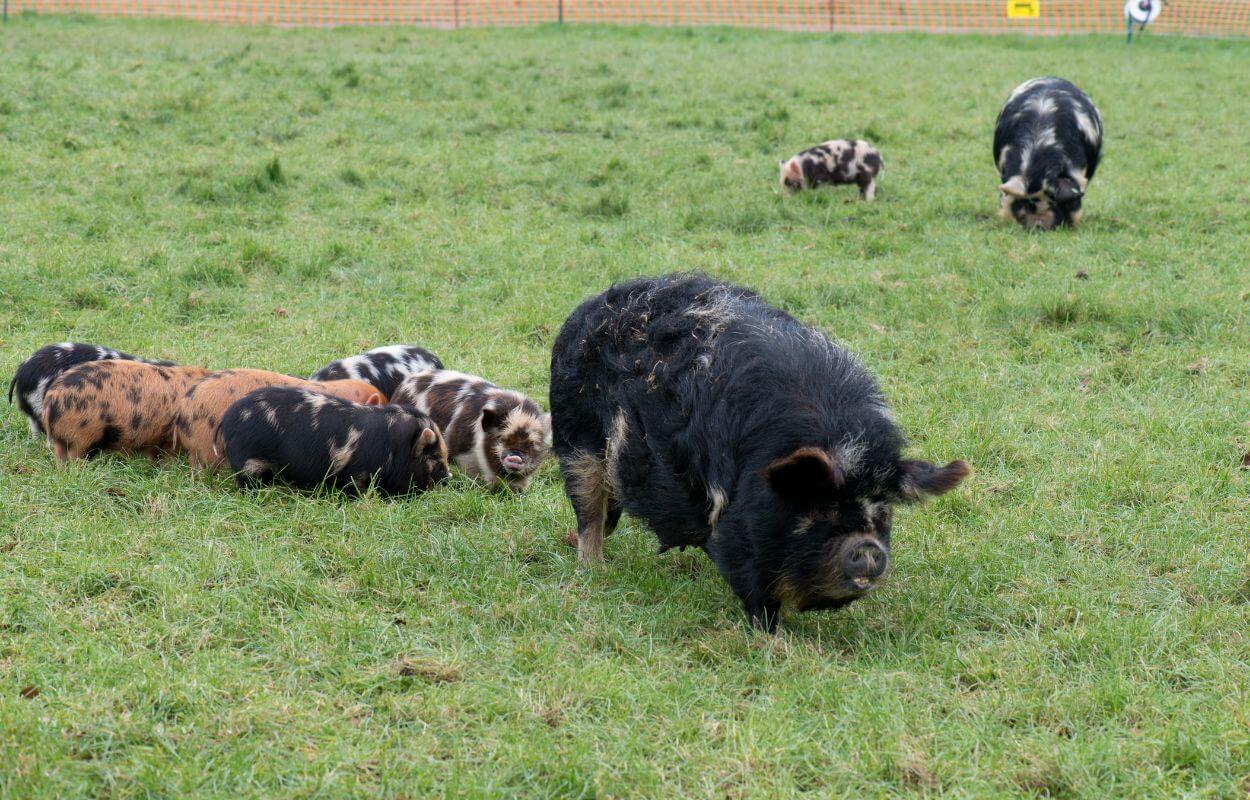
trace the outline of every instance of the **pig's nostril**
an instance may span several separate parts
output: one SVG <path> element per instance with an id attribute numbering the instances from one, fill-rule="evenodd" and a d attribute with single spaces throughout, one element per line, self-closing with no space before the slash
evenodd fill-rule
<path id="1" fill-rule="evenodd" d="M 861 588 L 873 579 L 882 575 L 888 567 L 888 554 L 882 546 L 874 541 L 860 543 L 848 552 L 845 561 L 845 573 Z"/>

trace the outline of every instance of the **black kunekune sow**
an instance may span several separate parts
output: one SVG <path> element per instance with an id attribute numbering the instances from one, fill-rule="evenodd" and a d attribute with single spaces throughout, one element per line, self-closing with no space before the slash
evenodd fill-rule
<path id="1" fill-rule="evenodd" d="M 847 351 L 747 290 L 702 276 L 676 275 L 623 282 L 582 303 L 565 322 L 553 349 L 550 399 L 555 449 L 576 516 L 579 554 L 584 561 L 601 559 L 603 542 L 625 511 L 648 522 L 662 548 L 702 546 L 743 603 L 753 624 L 775 631 L 783 604 L 799 610 L 840 608 L 876 587 L 888 570 L 893 505 L 947 492 L 972 472 L 963 460 L 941 466 L 900 457 L 905 440 L 872 375 Z"/>

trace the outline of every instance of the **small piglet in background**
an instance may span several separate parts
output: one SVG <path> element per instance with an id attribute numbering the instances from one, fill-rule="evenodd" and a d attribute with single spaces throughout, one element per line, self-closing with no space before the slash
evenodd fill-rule
<path id="1" fill-rule="evenodd" d="M 222 419 L 221 430 L 226 456 L 240 486 L 267 484 L 279 480 L 307 490 L 326 484 L 356 495 L 372 484 L 383 495 L 400 495 L 423 491 L 448 478 L 447 446 L 435 422 L 411 408 L 395 405 L 367 406 L 297 387 L 268 387 L 251 392 L 230 406 Z"/>
<path id="2" fill-rule="evenodd" d="M 232 369 L 212 373 L 193 385 L 179 398 L 175 409 L 174 442 L 176 449 L 185 450 L 192 466 L 214 470 L 226 463 L 219 432 L 222 417 L 231 404 L 252 391 L 269 386 L 293 386 L 324 393 L 356 403 L 378 405 L 384 403 L 384 397 L 376 388 L 360 380 L 348 379 L 321 382 L 309 381 L 287 375 L 254 369 Z"/>
<path id="3" fill-rule="evenodd" d="M 204 367 L 156 365 L 129 360 L 104 360 L 81 363 L 58 376 L 48 387 L 43 399 L 42 426 L 60 464 L 72 459 L 90 457 L 102 451 L 137 451 L 152 456 L 173 450 L 173 427 L 176 403 L 189 387 L 209 373 Z"/>
<path id="4" fill-rule="evenodd" d="M 555 449 L 577 520 L 579 556 L 587 561 L 601 560 L 603 543 L 625 510 L 649 523 L 664 548 L 693 546 L 705 549 L 756 625 L 774 631 L 783 604 L 797 610 L 839 608 L 878 587 L 889 570 L 893 507 L 950 491 L 972 471 L 963 460 L 941 466 L 902 457 L 904 438 L 873 376 L 846 350 L 746 289 L 701 276 L 674 275 L 623 282 L 584 302 L 567 319 L 553 347 L 550 389 Z"/>
<path id="5" fill-rule="evenodd" d="M 443 368 L 443 363 L 436 355 L 422 348 L 409 345 L 390 345 L 372 349 L 362 354 L 334 361 L 312 374 L 309 379 L 316 381 L 351 379 L 361 380 L 377 388 L 386 398 L 390 398 L 405 379 L 418 372 Z"/>
<path id="6" fill-rule="evenodd" d="M 993 144 L 994 158 L 1000 174 L 1000 216 L 1005 220 L 1015 219 L 1024 228 L 1047 230 L 1060 226 L 1077 224 L 1081 213 L 1082 199 L 1099 163 L 1103 133 L 1101 117 L 1091 99 L 1074 84 L 1055 76 L 1029 80 L 1014 89 L 1000 112 L 996 124 Z"/>
<path id="7" fill-rule="evenodd" d="M 866 141 L 858 140 L 831 140 L 803 151 L 790 159 L 780 163 L 780 181 L 783 188 L 792 191 L 828 185 L 854 184 L 859 187 L 861 198 L 870 202 L 875 198 L 876 180 L 884 166 L 879 152 Z"/>
<path id="8" fill-rule="evenodd" d="M 162 366 L 176 366 L 176 362 L 145 359 L 106 347 L 84 343 L 65 342 L 40 348 L 19 366 L 9 386 L 8 402 L 12 403 L 16 389 L 19 409 L 28 417 L 32 433 L 37 436 L 43 434 L 42 422 L 44 393 L 55 378 L 76 365 L 87 362 L 106 360 L 126 360 Z"/>
<path id="9" fill-rule="evenodd" d="M 550 419 L 533 400 L 518 392 L 502 389 L 480 377 L 449 370 L 433 370 L 412 375 L 398 388 L 392 398 L 392 403 L 410 405 L 427 414 L 438 424 L 446 437 L 451 457 L 455 464 L 467 473 L 492 484 L 498 481 L 514 490 L 523 491 L 549 451 Z"/>

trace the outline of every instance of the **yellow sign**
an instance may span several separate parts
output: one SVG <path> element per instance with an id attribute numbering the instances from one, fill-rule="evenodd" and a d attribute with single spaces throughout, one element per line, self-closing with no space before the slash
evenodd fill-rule
<path id="1" fill-rule="evenodd" d="M 1007 0 L 1007 16 L 1010 18 L 1038 18 L 1040 15 L 1040 0 Z"/>

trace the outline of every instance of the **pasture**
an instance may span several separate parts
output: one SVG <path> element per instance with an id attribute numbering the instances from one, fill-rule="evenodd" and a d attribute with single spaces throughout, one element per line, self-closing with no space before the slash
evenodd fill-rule
<path id="1" fill-rule="evenodd" d="M 553 461 L 522 497 L 488 492 L 464 478 L 410 501 L 237 491 L 225 476 L 201 480 L 184 464 L 110 456 L 60 470 L 13 406 L 0 417 L 0 795 L 13 798 L 96 797 L 1244 797 L 1250 784 L 1250 473 L 1239 468 L 1250 446 L 1250 202 L 1245 87 L 1248 42 L 1112 37 L 1054 38 L 793 35 L 719 29 L 283 30 L 20 16 L 0 30 L 0 376 L 42 344 L 71 339 L 217 368 L 247 366 L 306 374 L 333 358 L 395 341 L 430 347 L 450 365 L 545 400 L 550 343 L 581 298 L 632 275 L 698 269 L 743 284 L 851 347 L 879 377 L 918 455 L 969 460 L 978 473 L 954 493 L 896 518 L 893 575 L 882 590 L 841 612 L 791 616 L 777 639 L 749 629 L 732 594 L 702 553 L 655 554 L 654 536 L 628 517 L 597 568 L 580 567 L 562 537 L 574 523 Z M 1108 137 L 1080 230 L 1033 234 L 998 220 L 990 142 L 994 116 L 1013 85 L 1044 73 L 1071 78 L 1099 103 Z M 886 161 L 876 203 L 860 204 L 851 187 L 782 197 L 776 162 L 824 138 L 869 138 Z"/>

